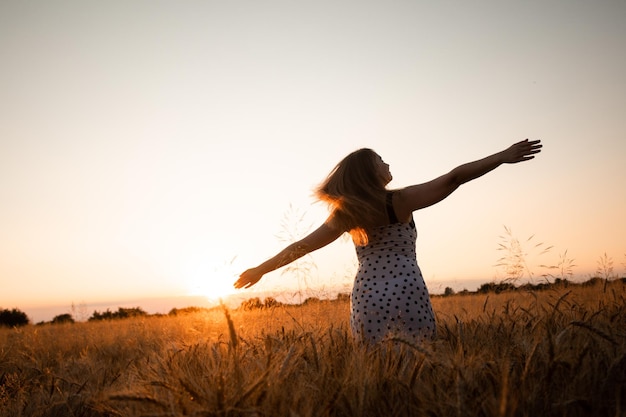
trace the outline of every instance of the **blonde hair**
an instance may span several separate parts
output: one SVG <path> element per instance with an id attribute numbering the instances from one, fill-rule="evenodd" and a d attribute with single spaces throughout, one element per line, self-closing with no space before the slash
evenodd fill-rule
<path id="1" fill-rule="evenodd" d="M 378 156 L 372 149 L 362 148 L 348 155 L 338 163 L 325 180 L 315 191 L 316 197 L 329 204 L 332 213 L 330 219 L 333 226 L 350 233 L 355 243 L 361 245 L 367 244 L 368 240 L 367 229 L 379 225 L 381 217 L 385 215 L 385 202 L 386 188 L 379 176 L 375 160 Z"/>

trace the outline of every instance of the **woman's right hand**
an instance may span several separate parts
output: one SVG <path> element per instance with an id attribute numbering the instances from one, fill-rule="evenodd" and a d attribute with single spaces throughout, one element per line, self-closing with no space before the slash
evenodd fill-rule
<path id="1" fill-rule="evenodd" d="M 234 284 L 234 287 L 238 289 L 245 288 L 249 288 L 255 284 L 262 278 L 263 274 L 259 272 L 257 268 L 251 268 L 242 273 L 239 278 Z"/>

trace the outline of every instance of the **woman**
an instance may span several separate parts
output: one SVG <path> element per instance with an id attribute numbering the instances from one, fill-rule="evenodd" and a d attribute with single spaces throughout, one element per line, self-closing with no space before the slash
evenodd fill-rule
<path id="1" fill-rule="evenodd" d="M 527 139 L 485 158 L 459 166 L 448 173 L 428 182 L 390 191 L 385 188 L 392 178 L 388 165 L 372 149 L 360 149 L 350 154 L 340 162 L 316 191 L 317 198 L 329 204 L 331 213 L 327 220 L 317 229 L 299 241 L 288 246 L 273 257 L 254 268 L 246 270 L 233 285 L 237 288 L 248 288 L 260 280 L 262 276 L 334 241 L 345 232 L 349 232 L 354 242 L 359 264 L 351 297 L 351 330 L 358 340 L 372 343 L 395 336 L 418 340 L 434 337 L 436 328 L 429 295 L 416 259 L 415 248 L 417 234 L 412 213 L 443 200 L 462 184 L 477 178 L 506 163 L 516 163 L 533 159 L 542 147 L 539 140 L 533 141 Z"/>

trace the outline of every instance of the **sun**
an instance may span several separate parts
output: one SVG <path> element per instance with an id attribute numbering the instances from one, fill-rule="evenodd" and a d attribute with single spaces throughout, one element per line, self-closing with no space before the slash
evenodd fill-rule
<path id="1" fill-rule="evenodd" d="M 237 276 L 232 267 L 232 261 L 228 264 L 221 265 L 218 267 L 200 268 L 188 277 L 186 286 L 188 295 L 199 296 L 203 296 L 212 301 L 217 301 L 236 293 L 237 290 L 233 286 Z"/>
<path id="2" fill-rule="evenodd" d="M 214 275 L 196 279 L 190 284 L 188 290 L 189 295 L 201 296 L 205 296 L 207 299 L 215 301 L 228 296 L 234 294 L 236 290 L 233 286 L 234 280 L 236 279 L 221 275 Z"/>

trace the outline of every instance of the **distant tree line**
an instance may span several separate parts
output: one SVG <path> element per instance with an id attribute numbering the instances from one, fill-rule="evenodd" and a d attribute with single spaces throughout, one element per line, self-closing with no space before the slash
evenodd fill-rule
<path id="1" fill-rule="evenodd" d="M 261 301 L 259 297 L 254 297 L 244 301 L 240 304 L 239 309 L 246 311 L 258 309 L 278 307 L 283 304 L 272 297 L 268 297 Z"/>
<path id="2" fill-rule="evenodd" d="M 30 323 L 28 316 L 23 312 L 18 309 L 14 308 L 12 310 L 4 309 L 0 310 L 0 326 L 9 327 L 15 327 L 24 326 Z"/>
<path id="3" fill-rule="evenodd" d="M 475 291 L 471 292 L 465 289 L 457 293 L 451 287 L 446 287 L 442 296 L 451 296 L 457 294 L 461 295 L 478 294 L 498 293 L 514 291 L 540 291 L 558 287 L 581 286 L 586 287 L 598 285 L 602 285 L 606 288 L 609 283 L 616 282 L 620 282 L 626 286 L 626 277 L 613 279 L 612 282 L 604 278 L 594 277 L 582 283 L 575 283 L 565 279 L 557 278 L 552 282 L 527 283 L 519 286 L 507 281 L 484 283 Z"/>
<path id="4" fill-rule="evenodd" d="M 120 307 L 117 311 L 111 311 L 108 309 L 103 312 L 96 311 L 87 319 L 90 321 L 113 320 L 148 316 L 148 313 L 139 307 L 129 308 L 124 308 Z M 17 308 L 10 309 L 4 309 L 0 310 L 0 327 L 15 327 L 24 326 L 30 324 L 30 320 L 26 314 Z M 55 316 L 49 324 L 60 324 L 75 323 L 75 320 L 71 314 L 67 313 Z M 37 324 L 47 324 L 45 321 Z"/>
<path id="5" fill-rule="evenodd" d="M 444 297 L 455 295 L 483 294 L 516 291 L 541 291 L 556 287 L 564 287 L 581 285 L 586 286 L 604 285 L 605 289 L 609 283 L 621 283 L 626 286 L 626 278 L 618 278 L 611 281 L 601 278 L 595 277 L 581 283 L 574 283 L 566 279 L 557 278 L 552 282 L 544 282 L 533 284 L 529 283 L 517 286 L 508 281 L 484 283 L 475 291 L 471 292 L 465 289 L 457 293 L 451 287 L 446 287 L 442 295 L 432 295 Z M 155 314 L 151 315 L 139 307 L 127 308 L 119 307 L 117 311 L 106 310 L 102 312 L 96 311 L 89 317 L 87 321 L 117 320 L 131 318 L 153 316 L 158 316 L 162 314 Z M 18 327 L 30 324 L 28 316 L 17 308 L 11 309 L 0 309 L 0 327 Z M 236 309 L 247 311 L 259 309 L 269 309 L 287 305 L 270 296 L 262 300 L 257 297 L 244 300 Z M 196 307 L 174 308 L 167 315 L 174 316 L 203 312 L 209 312 L 222 307 L 220 306 L 210 308 Z M 54 316 L 50 324 L 62 324 L 72 323 L 76 321 L 70 313 Z M 324 302 L 331 302 L 331 300 L 322 300 L 310 296 L 299 305 L 307 305 Z M 338 293 L 335 301 L 350 301 L 350 294 Z M 42 322 L 36 324 L 49 324 Z"/>
<path id="6" fill-rule="evenodd" d="M 64 314 L 63 314 L 55 316 L 51 322 L 53 324 L 74 323 L 75 321 L 72 315 L 68 313 Z"/>
<path id="7" fill-rule="evenodd" d="M 94 321 L 111 320 L 131 318 L 138 317 L 145 317 L 149 314 L 139 307 L 129 308 L 125 308 L 119 307 L 117 312 L 113 312 L 108 309 L 101 313 L 95 310 L 93 314 L 87 321 Z"/>

